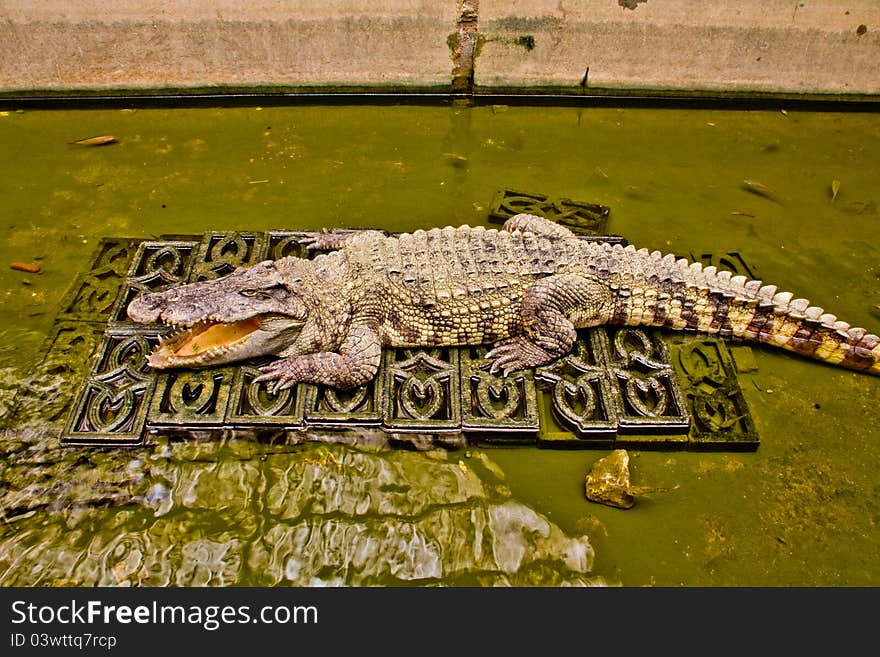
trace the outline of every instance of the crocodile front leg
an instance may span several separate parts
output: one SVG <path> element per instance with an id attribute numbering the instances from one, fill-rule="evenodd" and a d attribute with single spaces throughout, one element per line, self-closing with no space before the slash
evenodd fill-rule
<path id="1" fill-rule="evenodd" d="M 343 390 L 351 389 L 369 382 L 377 373 L 381 357 L 381 345 L 377 329 L 373 324 L 366 322 L 352 324 L 337 352 L 319 352 L 293 356 L 276 361 L 260 368 L 263 374 L 255 378 L 253 382 L 268 381 L 276 381 L 270 388 L 273 394 L 301 382 L 323 385 Z"/>
<path id="2" fill-rule="evenodd" d="M 297 240 L 299 244 L 305 246 L 308 251 L 327 251 L 338 250 L 351 243 L 356 239 L 360 240 L 375 239 L 384 239 L 387 235 L 381 231 L 369 229 L 355 230 L 331 231 L 325 229 L 319 232 L 316 232 L 305 235 Z"/>
<path id="3" fill-rule="evenodd" d="M 499 342 L 486 356 L 494 361 L 489 369 L 493 374 L 501 370 L 506 377 L 512 371 L 544 365 L 565 355 L 570 351 L 577 337 L 576 329 L 599 325 L 609 321 L 613 313 L 612 296 L 608 286 L 587 276 L 578 274 L 561 274 L 541 279 L 528 288 L 524 294 L 520 313 L 522 332 Z"/>

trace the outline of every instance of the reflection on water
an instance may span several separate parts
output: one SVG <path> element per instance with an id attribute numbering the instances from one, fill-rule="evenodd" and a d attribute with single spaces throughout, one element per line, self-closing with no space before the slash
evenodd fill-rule
<path id="1" fill-rule="evenodd" d="M 459 452 L 394 450 L 379 442 L 364 447 L 320 442 L 278 447 L 240 440 L 187 443 L 161 441 L 155 448 L 132 450 L 63 450 L 46 446 L 32 435 L 8 432 L 0 444 L 5 455 L 3 506 L 7 520 L 0 532 L 0 585 L 308 585 L 484 584 L 499 585 L 590 585 L 604 582 L 589 575 L 595 554 L 587 536 L 569 536 L 540 513 L 516 501 L 485 459 L 459 459 Z"/>

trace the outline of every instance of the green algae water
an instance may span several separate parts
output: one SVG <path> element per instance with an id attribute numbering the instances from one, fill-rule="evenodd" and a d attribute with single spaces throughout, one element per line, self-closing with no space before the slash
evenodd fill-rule
<path id="1" fill-rule="evenodd" d="M 755 453 L 631 451 L 633 484 L 661 488 L 626 511 L 590 503 L 584 497 L 584 476 L 605 451 L 485 447 L 403 450 L 370 433 L 333 444 L 315 436 L 298 444 L 276 445 L 206 436 L 178 442 L 159 435 L 154 446 L 135 448 L 76 448 L 59 446 L 57 408 L 27 402 L 60 386 L 52 372 L 37 372 L 34 361 L 70 284 L 103 236 L 145 238 L 219 230 L 314 230 L 343 227 L 404 231 L 457 224 L 486 225 L 489 206 L 499 188 L 531 191 L 611 206 L 608 230 L 648 249 L 679 253 L 739 251 L 763 279 L 874 333 L 880 330 L 879 163 L 880 115 L 868 113 L 505 107 L 390 107 L 356 106 L 145 110 L 0 112 L 0 217 L 6 234 L 0 250 L 3 309 L 0 317 L 0 409 L 6 425 L 0 444 L 0 585 L 459 585 L 858 586 L 880 584 L 880 538 L 877 473 L 880 469 L 880 380 L 758 346 L 740 380 L 762 443 Z M 77 147 L 67 142 L 96 135 L 114 135 L 119 143 L 99 147 Z M 11 262 L 37 263 L 38 274 L 10 269 Z M 26 412 L 11 416 L 16 393 Z"/>

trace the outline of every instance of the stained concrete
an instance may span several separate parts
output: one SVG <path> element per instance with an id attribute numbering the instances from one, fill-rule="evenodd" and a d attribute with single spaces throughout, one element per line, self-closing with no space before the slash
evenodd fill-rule
<path id="1" fill-rule="evenodd" d="M 880 91 L 880 4 L 873 0 L 840 1 L 740 0 L 736 2 L 709 2 L 705 0 L 650 0 L 640 3 L 615 0 L 575 2 L 568 0 L 482 0 L 480 8 L 480 32 L 484 41 L 475 69 L 477 86 L 521 88 L 553 86 L 572 91 L 602 88 L 672 90 L 749 91 L 830 94 L 874 94 Z"/>
<path id="2" fill-rule="evenodd" d="M 456 30 L 456 3 L 425 0 L 321 0 L 191 1 L 157 0 L 100 2 L 93 0 L 30 2 L 26 0 L 0 0 L 0 90 L 118 89 L 229 86 L 343 87 L 348 86 L 396 87 L 449 86 L 453 63 L 447 39 Z"/>
<path id="3" fill-rule="evenodd" d="M 741 0 L 735 3 L 688 0 L 293 0 L 218 1 L 116 0 L 111 3 L 94 0 L 0 0 L 0 93 L 209 88 L 345 89 L 533 92 L 539 90 L 579 93 L 597 89 L 770 92 L 830 94 L 875 94 L 880 92 L 880 6 L 875 0 Z"/>

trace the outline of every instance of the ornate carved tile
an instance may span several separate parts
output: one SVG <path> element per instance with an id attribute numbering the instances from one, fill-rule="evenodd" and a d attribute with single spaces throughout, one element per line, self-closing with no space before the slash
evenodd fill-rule
<path id="1" fill-rule="evenodd" d="M 486 346 L 459 348 L 462 430 L 477 441 L 490 442 L 502 439 L 496 435 L 501 433 L 504 441 L 509 442 L 519 439 L 523 442 L 533 442 L 540 428 L 534 372 L 528 369 L 516 372 L 507 377 L 493 375 L 487 370 L 491 362 L 484 357 L 490 348 Z"/>
<path id="2" fill-rule="evenodd" d="M 690 338 L 676 346 L 673 361 L 686 390 L 687 404 L 692 421 L 689 439 L 695 447 L 705 449 L 755 450 L 758 446 L 759 438 L 737 378 L 735 365 L 726 344 L 721 340 Z"/>
<path id="3" fill-rule="evenodd" d="M 188 281 L 196 250 L 199 245 L 198 241 L 146 241 L 141 243 L 134 254 L 126 278 L 120 286 L 110 317 L 110 323 L 132 324 L 126 315 L 126 307 L 141 292 L 153 292 Z"/>
<path id="4" fill-rule="evenodd" d="M 565 226 L 577 234 L 600 236 L 605 235 L 610 208 L 604 205 L 549 196 L 544 194 L 505 189 L 497 192 L 490 207 L 490 220 L 502 223 L 516 214 L 525 213 L 541 216 Z"/>
<path id="5" fill-rule="evenodd" d="M 154 427 L 176 427 L 198 429 L 224 426 L 231 389 L 237 367 L 216 367 L 196 370 L 177 370 L 163 371 L 156 376 L 156 384 L 149 411 L 149 424 Z"/>
<path id="6" fill-rule="evenodd" d="M 193 282 L 213 279 L 230 273 L 239 266 L 248 266 L 266 259 L 266 234 L 262 233 L 242 232 L 214 232 L 206 233 L 200 243 L 188 281 Z"/>
<path id="7" fill-rule="evenodd" d="M 107 321 L 114 305 L 121 285 L 126 278 L 132 257 L 139 244 L 137 240 L 122 238 L 107 238 L 102 240 L 93 255 L 89 268 L 77 278 L 62 301 L 61 310 L 55 321 L 71 320 L 76 321 Z"/>
<path id="8" fill-rule="evenodd" d="M 111 443 L 134 444 L 141 442 L 143 438 L 149 403 L 156 383 L 156 375 L 147 368 L 146 357 L 158 343 L 159 334 L 155 332 L 108 329 L 94 359 L 91 370 L 83 382 L 63 433 L 63 438 L 66 442 L 89 443 Z"/>
<path id="9" fill-rule="evenodd" d="M 447 432 L 460 430 L 461 423 L 458 349 L 447 347 L 429 349 L 386 349 L 383 356 L 382 388 L 383 394 L 383 428 L 393 432 Z"/>

